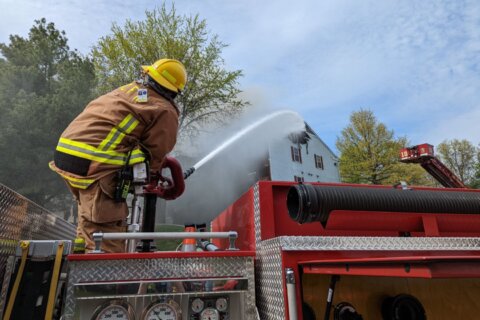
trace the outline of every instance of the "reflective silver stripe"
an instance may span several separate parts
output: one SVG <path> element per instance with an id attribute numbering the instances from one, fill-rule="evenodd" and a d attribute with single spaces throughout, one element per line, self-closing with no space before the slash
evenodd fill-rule
<path id="1" fill-rule="evenodd" d="M 118 137 L 121 133 L 122 134 L 124 133 L 119 130 L 120 129 L 114 128 L 115 132 L 112 137 L 108 142 L 101 150 L 103 151 L 107 151 L 114 142 Z"/>
<path id="2" fill-rule="evenodd" d="M 130 160 L 138 159 L 139 158 L 143 158 L 143 159 L 145 158 L 145 154 L 141 153 L 137 154 L 132 154 L 130 158 Z"/>
<path id="3" fill-rule="evenodd" d="M 101 150 L 103 151 L 107 151 L 116 141 L 121 134 L 125 134 L 129 133 L 129 128 L 137 121 L 132 115 L 131 117 L 127 123 L 123 126 L 119 126 L 118 128 L 114 128 L 115 132 L 109 141 Z"/>

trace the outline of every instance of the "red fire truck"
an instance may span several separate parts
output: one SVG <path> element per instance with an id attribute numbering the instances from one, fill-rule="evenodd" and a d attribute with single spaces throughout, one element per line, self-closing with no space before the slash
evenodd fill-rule
<path id="1" fill-rule="evenodd" d="M 2 238 L 0 255 L 3 273 L 2 290 L 0 302 L 3 319 L 149 319 L 164 320 L 309 319 L 388 319 L 480 319 L 480 192 L 476 190 L 445 188 L 422 188 L 406 186 L 376 186 L 323 183 L 306 184 L 290 182 L 259 181 L 212 221 L 209 232 L 95 234 L 98 249 L 104 239 L 122 238 L 135 243 L 133 252 L 110 254 L 97 252 L 82 254 L 72 254 L 73 227 L 6 188 L 0 185 L 0 215 Z M 194 241 L 203 250 L 163 252 L 138 252 L 154 239 L 165 238 L 199 239 Z"/>

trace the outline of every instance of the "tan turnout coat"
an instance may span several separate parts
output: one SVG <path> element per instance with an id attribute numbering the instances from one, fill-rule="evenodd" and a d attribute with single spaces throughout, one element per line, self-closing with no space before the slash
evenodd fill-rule
<path id="1" fill-rule="evenodd" d="M 157 171 L 161 168 L 164 157 L 172 150 L 176 142 L 178 123 L 178 110 L 176 106 L 149 88 L 133 82 L 93 100 L 70 124 L 61 135 L 55 152 L 54 161 L 50 162 L 50 168 L 62 176 L 67 182 L 79 206 L 77 236 L 86 239 L 87 249 L 92 250 L 94 246 L 92 233 L 97 231 L 110 232 L 124 232 L 128 209 L 126 202 L 117 202 L 113 200 L 116 181 L 116 173 L 126 163 L 130 152 L 129 164 L 134 164 L 148 160 L 152 171 Z M 108 252 L 121 252 L 125 249 L 123 241 L 113 240 L 103 242 L 102 249 Z M 147 95 L 146 101 L 141 99 L 146 91 Z M 143 90 L 140 96 L 139 88 Z"/>
<path id="2" fill-rule="evenodd" d="M 91 161 L 86 175 L 82 176 L 59 169 L 52 160 L 50 164 L 51 168 L 68 180 L 83 179 L 95 181 L 116 171 L 125 163 L 125 158 L 130 150 L 134 150 L 131 156 L 131 163 L 141 162 L 145 158 L 140 149 L 147 153 L 151 171 L 158 171 L 166 154 L 172 150 L 176 142 L 178 123 L 178 111 L 174 105 L 149 88 L 133 82 L 104 95 L 92 101 L 70 124 L 61 135 L 57 151 L 65 152 L 74 156 L 89 157 Z M 148 102 L 138 102 L 137 91 L 142 88 L 147 89 L 148 95 Z M 109 152 L 114 155 L 110 158 L 104 158 L 105 153 L 110 156 Z M 72 187 L 79 187 L 73 182 Z"/>

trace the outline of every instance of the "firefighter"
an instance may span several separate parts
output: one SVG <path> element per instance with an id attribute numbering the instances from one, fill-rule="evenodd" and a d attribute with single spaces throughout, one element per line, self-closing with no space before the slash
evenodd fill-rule
<path id="1" fill-rule="evenodd" d="M 173 148 L 176 142 L 179 111 L 175 101 L 176 96 L 184 89 L 187 79 L 187 73 L 182 63 L 172 59 L 161 59 L 149 66 L 142 66 L 143 72 L 142 79 L 120 87 L 90 102 L 86 107 L 69 125 L 61 135 L 54 154 L 54 160 L 50 162 L 50 168 L 63 177 L 78 204 L 78 216 L 77 237 L 85 239 L 87 251 L 95 249 L 92 234 L 97 231 L 108 232 L 125 232 L 128 209 L 125 199 L 115 199 L 116 187 L 122 180 L 118 175 L 126 166 L 148 161 L 151 171 L 156 172 L 160 170 L 164 158 Z M 106 252 L 124 252 L 124 240 L 103 240 L 102 250 Z"/>

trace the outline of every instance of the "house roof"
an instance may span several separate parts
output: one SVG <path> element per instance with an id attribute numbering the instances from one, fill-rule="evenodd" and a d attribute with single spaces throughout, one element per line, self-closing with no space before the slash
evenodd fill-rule
<path id="1" fill-rule="evenodd" d="M 313 136 L 324 145 L 327 150 L 330 151 L 333 156 L 338 159 L 338 157 L 330 148 L 318 135 L 308 124 L 309 123 L 305 122 L 305 131 L 291 134 L 289 137 L 290 140 L 295 143 L 306 144 L 311 138 L 311 136 Z"/>

